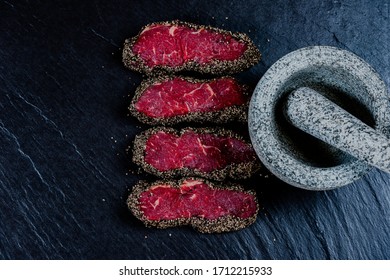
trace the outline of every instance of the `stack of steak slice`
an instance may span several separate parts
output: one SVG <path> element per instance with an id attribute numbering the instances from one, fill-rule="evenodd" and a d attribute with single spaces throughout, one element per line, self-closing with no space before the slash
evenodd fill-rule
<path id="1" fill-rule="evenodd" d="M 259 208 L 255 193 L 235 184 L 231 184 L 227 180 L 245 179 L 250 177 L 260 168 L 260 164 L 250 143 L 237 133 L 221 127 L 176 129 L 162 126 L 189 122 L 222 124 L 233 121 L 246 122 L 249 97 L 248 87 L 240 84 L 233 78 L 225 75 L 239 72 L 257 63 L 260 58 L 260 53 L 248 36 L 242 33 L 235 33 L 211 27 L 176 21 L 149 24 L 144 27 L 136 37 L 126 40 L 123 51 L 123 61 L 126 67 L 151 76 L 138 87 L 129 107 L 131 114 L 144 124 L 157 125 L 137 135 L 131 148 L 133 152 L 133 161 L 145 171 L 162 178 L 154 183 L 140 181 L 133 189 L 127 200 L 128 207 L 134 215 L 148 226 L 163 228 L 180 225 L 190 225 L 202 232 L 221 232 L 241 229 L 248 226 L 254 222 Z M 201 79 L 176 75 L 183 70 L 221 76 L 210 79 Z M 218 185 L 208 180 L 219 181 Z"/>

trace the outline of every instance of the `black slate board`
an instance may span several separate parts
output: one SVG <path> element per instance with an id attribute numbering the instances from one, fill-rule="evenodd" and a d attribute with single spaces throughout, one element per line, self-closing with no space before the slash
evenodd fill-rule
<path id="1" fill-rule="evenodd" d="M 282 0 L 248 1 L 121 1 L 26 1 L 0 0 L 0 259 L 390 259 L 390 175 L 374 170 L 358 182 L 337 190 L 322 192 L 310 192 L 291 187 L 271 176 L 259 176 L 247 183 L 257 188 L 262 208 L 254 225 L 242 231 L 223 234 L 201 234 L 189 228 L 179 228 L 163 230 L 146 228 L 127 211 L 125 204 L 126 195 L 137 180 L 149 177 L 144 174 L 132 174 L 125 150 L 136 134 L 147 127 L 127 115 L 126 106 L 143 76 L 125 69 L 121 62 L 121 47 L 126 38 L 136 35 L 141 27 L 149 22 L 178 19 L 247 33 L 259 47 L 263 55 L 262 62 L 245 72 L 235 76 L 252 87 L 275 61 L 290 51 L 310 45 L 329 45 L 343 48 L 359 55 L 374 67 L 388 85 L 390 84 L 389 43 L 389 2 L 380 0 L 340 1 L 286 1 Z"/>

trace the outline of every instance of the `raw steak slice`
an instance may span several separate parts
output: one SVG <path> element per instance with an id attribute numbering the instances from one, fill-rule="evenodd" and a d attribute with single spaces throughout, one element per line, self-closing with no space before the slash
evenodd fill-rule
<path id="1" fill-rule="evenodd" d="M 142 122 L 152 125 L 161 124 L 169 125 L 187 121 L 209 121 L 215 123 L 225 123 L 229 121 L 237 120 L 243 122 L 247 120 L 247 113 L 249 98 L 248 87 L 239 84 L 233 77 L 223 77 L 210 80 L 203 80 L 186 77 L 160 77 L 144 80 L 137 89 L 129 108 L 132 115 Z"/>
<path id="2" fill-rule="evenodd" d="M 184 176 L 198 176 L 221 181 L 228 177 L 235 179 L 242 179 L 250 177 L 259 169 L 260 165 L 255 153 L 251 144 L 243 140 L 243 138 L 229 130 L 218 128 L 213 129 L 209 128 L 185 128 L 180 131 L 170 128 L 157 127 L 147 130 L 135 137 L 133 148 L 133 161 L 140 166 L 147 172 L 165 178 Z"/>
<path id="3" fill-rule="evenodd" d="M 170 73 L 186 70 L 190 70 L 218 75 L 239 72 L 252 66 L 258 62 L 260 58 L 260 52 L 248 36 L 243 33 L 236 33 L 208 26 L 198 25 L 177 21 L 161 22 L 149 24 L 142 29 L 138 35 L 125 41 L 123 51 L 123 61 L 125 66 L 133 70 L 148 74 L 161 72 Z"/>
<path id="4" fill-rule="evenodd" d="M 256 219 L 259 208 L 255 192 L 253 191 L 245 191 L 241 186 L 233 184 L 221 186 L 199 178 L 185 178 L 179 181 L 160 181 L 152 183 L 140 182 L 134 187 L 127 200 L 127 204 L 133 215 L 142 221 L 146 226 L 151 227 L 165 228 L 184 225 L 190 225 L 199 231 L 205 233 L 211 233 L 232 231 L 244 228 L 252 224 Z"/>

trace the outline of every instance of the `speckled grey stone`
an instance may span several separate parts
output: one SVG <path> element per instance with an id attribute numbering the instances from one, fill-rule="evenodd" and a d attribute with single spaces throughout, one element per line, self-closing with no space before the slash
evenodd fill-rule
<path id="1" fill-rule="evenodd" d="M 297 50 L 288 54 L 272 65 L 259 82 L 255 90 L 250 103 L 248 121 L 250 136 L 254 147 L 260 159 L 266 167 L 278 177 L 293 186 L 313 190 L 326 190 L 344 186 L 358 179 L 370 170 L 371 166 L 347 153 L 324 142 L 304 132 L 290 123 L 286 118 L 283 112 L 287 96 L 293 91 L 301 87 L 309 87 L 320 93 L 356 117 L 369 126 L 389 137 L 390 125 L 390 106 L 386 86 L 377 73 L 362 59 L 350 52 L 337 48 L 325 46 L 314 46 Z"/>
<path id="2" fill-rule="evenodd" d="M 289 94 L 285 107 L 286 118 L 295 126 L 315 137 L 340 149 L 369 164 L 377 167 L 386 172 L 390 172 L 390 140 L 384 135 L 378 132 L 325 97 L 312 89 L 306 87 L 302 87 Z"/>

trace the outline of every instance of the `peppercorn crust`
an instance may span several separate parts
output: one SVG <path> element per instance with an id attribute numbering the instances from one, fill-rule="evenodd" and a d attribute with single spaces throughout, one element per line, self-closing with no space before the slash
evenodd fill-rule
<path id="1" fill-rule="evenodd" d="M 128 151 L 132 149 L 133 154 L 132 157 L 133 162 L 139 166 L 145 171 L 164 179 L 179 177 L 197 176 L 218 181 L 222 181 L 227 178 L 236 179 L 245 179 L 250 177 L 256 173 L 260 169 L 261 165 L 259 161 L 255 156 L 251 162 L 235 163 L 231 164 L 221 169 L 214 170 L 210 172 L 206 172 L 196 169 L 190 169 L 186 167 L 164 171 L 160 171 L 151 165 L 145 162 L 145 157 L 146 143 L 150 136 L 161 131 L 175 135 L 179 137 L 187 131 L 193 131 L 194 133 L 205 134 L 211 134 L 222 137 L 226 137 L 238 139 L 246 143 L 251 146 L 249 142 L 245 140 L 242 136 L 235 133 L 233 131 L 222 128 L 193 128 L 189 127 L 179 130 L 181 131 L 172 128 L 162 127 L 154 127 L 142 132 L 136 136 L 133 145 L 128 147 Z"/>
<path id="2" fill-rule="evenodd" d="M 236 231 L 247 227 L 255 222 L 259 211 L 259 206 L 255 191 L 251 190 L 246 190 L 240 185 L 232 183 L 224 183 L 224 185 L 216 184 L 204 179 L 193 177 L 189 177 L 187 178 L 183 178 L 177 181 L 171 180 L 172 181 L 160 180 L 152 183 L 144 181 L 139 181 L 133 188 L 126 202 L 129 209 L 134 216 L 141 221 L 148 227 L 156 227 L 162 229 L 173 227 L 189 225 L 195 229 L 202 233 L 218 233 Z M 252 196 L 256 204 L 256 212 L 251 216 L 244 219 L 232 215 L 224 216 L 213 220 L 195 216 L 188 218 L 181 218 L 169 220 L 149 220 L 144 214 L 140 207 L 139 199 L 141 194 L 154 186 L 162 184 L 171 186 L 175 188 L 180 188 L 181 184 L 187 180 L 196 180 L 201 181 L 206 184 L 212 189 L 231 190 L 246 193 Z"/>
<path id="3" fill-rule="evenodd" d="M 131 70 L 146 74 L 147 75 L 161 75 L 183 71 L 194 71 L 205 74 L 222 75 L 237 73 L 249 68 L 259 62 L 261 58 L 261 53 L 250 38 L 245 33 L 233 32 L 214 27 L 190 23 L 177 20 L 172 21 L 158 22 L 149 24 L 143 27 L 139 33 L 139 34 L 132 38 L 126 39 L 124 45 L 122 55 L 122 60 L 125 66 Z M 246 44 L 247 48 L 243 54 L 237 59 L 229 61 L 223 61 L 215 59 L 208 63 L 204 64 L 200 64 L 194 61 L 189 61 L 179 66 L 172 67 L 159 65 L 152 67 L 148 67 L 140 57 L 132 51 L 134 45 L 140 36 L 143 30 L 154 25 L 168 25 L 185 26 L 195 30 L 204 29 L 219 33 L 228 35 L 237 40 Z"/>
<path id="4" fill-rule="evenodd" d="M 136 90 L 134 95 L 128 108 L 132 116 L 136 118 L 141 122 L 150 125 L 172 125 L 185 122 L 207 122 L 219 124 L 235 121 L 242 122 L 247 122 L 247 113 L 249 105 L 249 100 L 245 103 L 241 105 L 233 105 L 216 111 L 198 112 L 190 112 L 186 114 L 169 117 L 150 117 L 141 112 L 136 109 L 135 105 L 143 94 L 147 88 L 161 82 L 174 79 L 178 77 L 192 83 L 210 83 L 220 79 L 227 78 L 236 81 L 233 77 L 226 76 L 210 79 L 198 79 L 190 77 L 168 75 L 170 76 L 165 76 L 153 77 L 143 80 Z M 249 87 L 240 83 L 240 89 L 244 95 L 249 96 Z"/>

